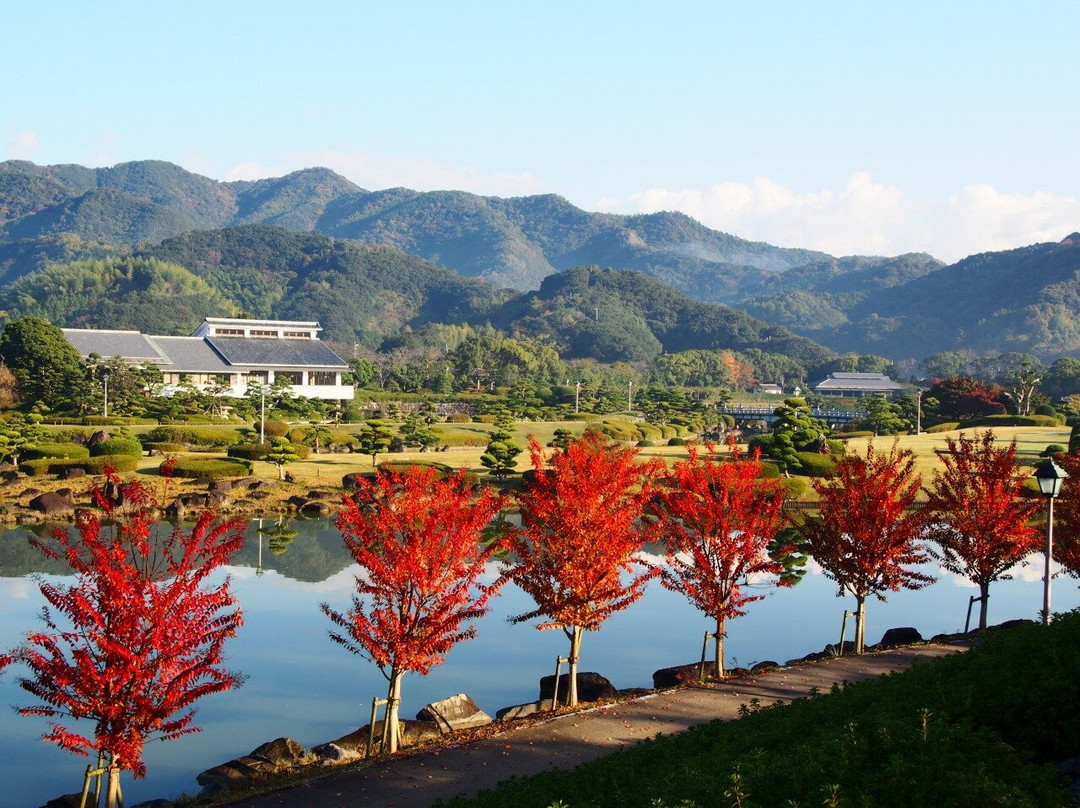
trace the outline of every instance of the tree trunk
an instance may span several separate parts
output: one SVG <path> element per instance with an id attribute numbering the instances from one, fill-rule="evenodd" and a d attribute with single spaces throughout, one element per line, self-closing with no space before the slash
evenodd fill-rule
<path id="1" fill-rule="evenodd" d="M 578 702 L 577 671 L 578 671 L 578 655 L 583 634 L 583 630 L 582 626 L 574 625 L 570 634 L 571 645 L 570 647 L 568 677 L 569 681 L 567 699 L 568 706 L 576 706 Z"/>
<path id="2" fill-rule="evenodd" d="M 725 676 L 724 653 L 725 621 L 723 618 L 717 618 L 715 639 L 715 674 L 717 679 L 721 679 Z"/>
<path id="3" fill-rule="evenodd" d="M 865 595 L 857 595 L 856 625 L 855 634 L 855 654 L 862 654 L 864 650 L 865 618 Z"/>
<path id="4" fill-rule="evenodd" d="M 980 597 L 981 595 L 980 606 L 979 629 L 981 631 L 986 629 L 988 616 L 988 602 L 989 582 L 980 583 Z"/>
<path id="5" fill-rule="evenodd" d="M 119 759 L 111 756 L 107 772 L 106 801 L 105 808 L 118 808 L 121 799 L 120 778 L 121 772 Z"/>
<path id="6" fill-rule="evenodd" d="M 405 671 L 392 670 L 387 699 L 384 733 L 385 741 L 385 748 L 388 754 L 394 754 L 398 749 L 399 727 L 399 712 L 401 689 L 401 681 Z"/>

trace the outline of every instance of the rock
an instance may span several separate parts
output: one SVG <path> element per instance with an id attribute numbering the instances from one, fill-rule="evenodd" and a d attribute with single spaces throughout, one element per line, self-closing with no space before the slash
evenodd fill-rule
<path id="1" fill-rule="evenodd" d="M 208 492 L 213 493 L 230 493 L 233 487 L 233 483 L 229 480 L 225 479 L 216 479 L 209 481 L 207 488 Z"/>
<path id="2" fill-rule="evenodd" d="M 313 747 L 312 752 L 323 758 L 325 748 L 333 746 L 347 753 L 362 757 L 365 753 L 370 731 L 370 725 L 364 725 L 356 730 L 330 742 Z M 380 721 L 376 726 L 375 745 L 380 744 L 382 725 Z"/>
<path id="3" fill-rule="evenodd" d="M 295 484 L 297 481 L 294 475 L 290 472 L 286 471 L 283 476 L 283 482 L 291 484 Z"/>
<path id="4" fill-rule="evenodd" d="M 578 694 L 579 701 L 586 702 L 617 698 L 619 692 L 606 678 L 595 672 L 579 672 L 577 676 Z M 541 678 L 539 699 L 552 699 L 554 692 L 555 676 L 551 675 Z M 567 704 L 566 699 L 569 686 L 569 674 L 562 674 L 559 679 L 559 704 Z"/>
<path id="5" fill-rule="evenodd" d="M 50 800 L 40 808 L 80 808 L 82 801 L 82 796 L 80 792 L 77 794 L 68 794 Z"/>
<path id="6" fill-rule="evenodd" d="M 416 714 L 417 721 L 433 721 L 438 725 L 440 732 L 445 733 L 486 725 L 492 722 L 492 718 L 480 709 L 468 695 L 461 693 L 427 705 Z"/>
<path id="7" fill-rule="evenodd" d="M 99 430 L 90 435 L 85 441 L 84 444 L 87 448 L 91 448 L 105 440 L 109 437 L 105 431 Z"/>
<path id="8" fill-rule="evenodd" d="M 644 696 L 651 695 L 655 692 L 653 689 L 647 688 L 636 687 L 634 688 L 625 688 L 618 691 L 620 698 L 639 698 Z"/>
<path id="9" fill-rule="evenodd" d="M 856 649 L 855 641 L 843 641 L 842 654 L 838 644 L 829 644 L 825 646 L 822 653 L 827 657 L 832 657 L 840 655 L 849 655 L 854 654 Z"/>
<path id="10" fill-rule="evenodd" d="M 344 762 L 358 759 L 363 757 L 363 754 L 357 750 L 344 748 L 334 743 L 325 743 L 312 748 L 312 752 L 321 759 L 333 762 Z"/>
<path id="11" fill-rule="evenodd" d="M 887 630 L 878 644 L 878 647 L 891 647 L 915 644 L 923 641 L 921 634 L 914 627 L 898 627 Z"/>
<path id="12" fill-rule="evenodd" d="M 305 748 L 295 740 L 285 737 L 281 737 L 272 741 L 262 744 L 250 753 L 250 757 L 263 759 L 276 766 L 292 766 L 304 761 L 309 755 Z"/>
<path id="13" fill-rule="evenodd" d="M 653 686 L 657 689 L 661 689 L 682 686 L 699 682 L 700 663 L 691 663 L 683 665 L 659 669 L 653 673 Z M 708 659 L 705 665 L 708 669 Z"/>
<path id="14" fill-rule="evenodd" d="M 306 497 L 299 495 L 293 495 L 287 501 L 287 505 L 294 509 L 299 510 L 308 504 L 308 500 Z"/>
<path id="15" fill-rule="evenodd" d="M 320 489 L 313 489 L 308 491 L 306 495 L 308 499 L 335 499 L 338 495 L 336 493 Z"/>
<path id="16" fill-rule="evenodd" d="M 431 721 L 399 721 L 399 747 L 404 749 L 409 747 L 418 745 L 427 741 L 438 739 L 442 733 L 438 723 Z"/>
<path id="17" fill-rule="evenodd" d="M 300 508 L 300 512 L 303 516 L 310 517 L 322 517 L 330 515 L 333 511 L 333 507 L 328 502 L 322 501 L 309 501 Z"/>
<path id="18" fill-rule="evenodd" d="M 497 711 L 496 716 L 496 720 L 503 721 L 508 721 L 520 719 L 538 712 L 550 710 L 554 707 L 550 698 L 544 700 L 506 707 Z"/>
<path id="19" fill-rule="evenodd" d="M 354 472 L 346 474 L 342 477 L 342 488 L 346 491 L 354 491 L 357 487 L 357 481 L 365 475 Z"/>
<path id="20" fill-rule="evenodd" d="M 767 660 L 765 661 L 759 662 L 752 666 L 750 670 L 751 673 L 759 673 L 779 669 L 780 665 L 776 661 Z"/>
<path id="21" fill-rule="evenodd" d="M 62 495 L 58 492 L 45 492 L 31 499 L 29 503 L 30 508 L 49 517 L 54 517 L 74 515 L 74 505 L 70 498 Z"/>
<path id="22" fill-rule="evenodd" d="M 57 475 L 59 479 L 69 480 L 86 476 L 86 470 L 80 467 L 70 467 L 65 469 L 59 474 Z"/>

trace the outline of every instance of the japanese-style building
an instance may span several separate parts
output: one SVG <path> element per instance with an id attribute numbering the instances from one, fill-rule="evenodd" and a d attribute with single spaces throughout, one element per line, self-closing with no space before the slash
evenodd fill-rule
<path id="1" fill-rule="evenodd" d="M 207 317 L 191 336 L 147 335 L 137 331 L 62 328 L 64 335 L 84 360 L 93 355 L 106 359 L 117 357 L 132 365 L 154 365 L 162 371 L 165 396 L 184 382 L 199 388 L 221 385 L 229 396 L 244 397 L 250 385 L 271 385 L 277 380 L 286 378 L 295 394 L 311 398 L 334 400 L 353 399 L 354 387 L 343 383 L 342 376 L 348 369 L 348 364 L 318 338 L 321 328 L 317 322 L 237 319 Z"/>
<path id="2" fill-rule="evenodd" d="M 889 398 L 896 397 L 905 387 L 882 373 L 837 372 L 829 374 L 827 378 L 811 386 L 814 392 L 822 395 L 858 398 L 871 395 L 882 394 Z"/>

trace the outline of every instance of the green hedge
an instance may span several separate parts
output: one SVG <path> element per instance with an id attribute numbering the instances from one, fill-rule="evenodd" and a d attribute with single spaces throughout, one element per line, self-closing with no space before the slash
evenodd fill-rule
<path id="1" fill-rule="evenodd" d="M 211 459 L 186 457 L 177 459 L 172 471 L 173 476 L 179 478 L 206 480 L 247 476 L 251 474 L 251 461 L 232 458 L 217 458 Z"/>
<path id="2" fill-rule="evenodd" d="M 240 432 L 235 429 L 210 429 L 187 426 L 169 425 L 162 425 L 148 431 L 141 439 L 146 443 L 155 443 L 162 442 L 180 444 L 191 446 L 228 446 L 240 443 L 242 439 Z"/>
<path id="3" fill-rule="evenodd" d="M 452 413 L 446 418 L 446 422 L 459 424 L 472 422 L 472 417 L 466 413 Z"/>
<path id="4" fill-rule="evenodd" d="M 156 419 L 150 418 L 125 417 L 111 416 L 107 417 L 103 416 L 87 416 L 81 419 L 83 424 L 94 426 L 148 425 L 152 425 L 157 423 Z"/>
<path id="5" fill-rule="evenodd" d="M 486 447 L 490 440 L 491 433 L 485 432 L 481 433 L 465 432 L 454 430 L 448 430 L 434 425 L 431 430 L 445 445 L 455 447 Z"/>
<path id="6" fill-rule="evenodd" d="M 70 468 L 81 468 L 89 474 L 103 474 L 106 465 L 110 465 L 119 472 L 126 472 L 135 471 L 138 466 L 138 459 L 129 455 L 107 455 L 78 459 L 45 458 L 27 461 L 19 464 L 19 470 L 30 476 L 39 476 L 47 474 L 60 474 Z"/>
<path id="7" fill-rule="evenodd" d="M 144 445 L 148 451 L 157 451 L 163 454 L 172 454 L 187 451 L 188 447 L 184 444 L 180 443 L 163 442 L 146 442 Z"/>
<path id="8" fill-rule="evenodd" d="M 1055 427 L 1063 425 L 1061 419 L 1055 416 L 1035 415 L 1022 416 L 1018 415 L 992 415 L 968 420 L 962 423 L 962 428 L 979 427 L 1019 427 L 1023 426 L 1042 427 Z"/>
<path id="9" fill-rule="evenodd" d="M 796 477 L 782 479 L 780 484 L 783 495 L 785 499 L 792 500 L 800 499 L 809 487 L 809 481 L 804 477 Z"/>
<path id="10" fill-rule="evenodd" d="M 959 422 L 944 422 L 928 428 L 923 431 L 929 434 L 934 434 L 958 430 L 960 426 Z"/>
<path id="11" fill-rule="evenodd" d="M 796 455 L 801 465 L 801 470 L 806 476 L 813 477 L 831 477 L 835 472 L 835 460 L 832 455 L 821 454 L 816 452 L 798 452 Z"/>
<path id="12" fill-rule="evenodd" d="M 270 443 L 249 443 L 230 446 L 227 451 L 228 457 L 246 460 L 262 460 L 268 455 L 272 447 Z"/>
<path id="13" fill-rule="evenodd" d="M 84 459 L 90 457 L 90 450 L 83 445 L 70 443 L 53 443 L 40 443 L 36 447 L 26 450 L 23 454 L 24 460 L 34 460 L 44 458 L 55 458 Z"/>
<path id="14" fill-rule="evenodd" d="M 142 457 L 143 449 L 142 445 L 138 440 L 131 438 L 112 437 L 104 440 L 90 448 L 90 456 L 95 457 L 107 455 L 129 455 L 135 457 Z"/>

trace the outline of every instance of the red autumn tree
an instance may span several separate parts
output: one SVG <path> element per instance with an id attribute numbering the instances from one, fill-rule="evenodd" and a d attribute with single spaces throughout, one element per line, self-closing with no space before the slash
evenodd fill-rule
<path id="1" fill-rule="evenodd" d="M 958 439 L 947 438 L 947 450 L 940 453 L 944 468 L 935 472 L 928 508 L 932 515 L 928 536 L 941 547 L 943 566 L 950 572 L 966 577 L 979 587 L 981 595 L 979 629 L 985 629 L 987 623 L 989 588 L 992 581 L 1009 579 L 1008 570 L 1039 548 L 1040 532 L 1028 524 L 1039 512 L 1040 502 L 1020 496 L 1025 480 L 1030 475 L 1017 460 L 1015 442 L 1005 447 L 996 446 L 993 433 L 988 430 L 971 438 L 961 434 Z"/>
<path id="2" fill-rule="evenodd" d="M 668 562 L 661 579 L 664 587 L 683 594 L 697 608 L 715 620 L 715 676 L 724 676 L 725 620 L 745 615 L 744 606 L 765 596 L 747 594 L 743 589 L 753 575 L 780 576 L 785 566 L 769 556 L 770 545 L 782 522 L 782 497 L 779 481 L 762 479 L 759 459 L 743 460 L 721 461 L 711 449 L 704 458 L 691 446 L 688 460 L 679 463 L 666 475 L 667 489 L 659 493 L 653 503 Z"/>
<path id="3" fill-rule="evenodd" d="M 578 700 L 577 681 L 578 657 L 584 630 L 596 630 L 607 617 L 640 599 L 648 580 L 658 574 L 659 570 L 639 570 L 636 558 L 650 529 L 641 518 L 653 492 L 648 479 L 658 470 L 655 464 L 637 464 L 635 450 L 608 445 L 603 435 L 592 432 L 551 456 L 551 469 L 546 468 L 544 451 L 533 438 L 531 454 L 534 473 L 519 496 L 522 526 L 511 534 L 511 548 L 514 561 L 504 568 L 507 576 L 532 597 L 538 608 L 512 618 L 515 623 L 546 615 L 547 619 L 537 629 L 562 629 L 570 641 L 568 704 L 575 705 Z"/>
<path id="4" fill-rule="evenodd" d="M 819 515 L 807 517 L 802 530 L 809 554 L 822 566 L 826 575 L 838 583 L 840 596 L 845 590 L 856 598 L 856 653 L 862 653 L 865 639 L 865 600 L 871 594 L 885 601 L 885 592 L 921 588 L 933 582 L 932 578 L 909 568 L 931 558 L 920 540 L 928 518 L 925 510 L 911 510 L 921 485 L 921 476 L 916 472 L 912 451 L 898 449 L 895 443 L 887 455 L 876 453 L 872 444 L 867 447 L 865 458 L 856 454 L 846 455 L 837 462 L 835 476 L 826 480 L 814 480 L 813 485 L 819 496 Z"/>
<path id="5" fill-rule="evenodd" d="M 346 546 L 360 568 L 352 608 L 343 614 L 322 603 L 322 610 L 341 631 L 331 631 L 331 639 L 356 654 L 370 658 L 388 680 L 387 727 L 389 753 L 397 750 L 402 677 L 409 672 L 426 675 L 456 643 L 476 635 L 471 622 L 486 613 L 487 603 L 501 585 L 501 580 L 484 586 L 478 582 L 487 564 L 504 546 L 502 539 L 483 545 L 482 532 L 504 504 L 487 487 L 475 498 L 462 473 L 450 478 L 439 478 L 437 470 L 414 467 L 403 473 L 381 471 L 374 480 L 359 478 L 356 492 L 345 499 L 345 507 L 335 520 Z"/>
<path id="6" fill-rule="evenodd" d="M 195 731 L 193 704 L 203 696 L 238 686 L 241 677 L 222 668 L 224 644 L 242 622 L 227 580 L 213 587 L 207 580 L 242 545 L 244 524 L 235 520 L 215 525 L 212 513 L 204 513 L 188 533 L 179 528 L 159 529 L 155 504 L 141 483 L 120 483 L 110 471 L 105 495 L 95 490 L 95 499 L 105 513 L 106 523 L 88 509 L 77 513 L 75 531 L 56 530 L 52 544 L 33 540 L 46 557 L 66 560 L 76 578 L 72 584 L 37 581 L 48 606 L 43 612 L 45 630 L 28 634 L 24 643 L 0 660 L 0 666 L 22 662 L 31 672 L 19 680 L 19 685 L 44 703 L 19 709 L 20 714 L 91 720 L 94 732 L 83 735 L 56 720 L 43 738 L 81 755 L 96 752 L 108 771 L 106 806 L 117 805 L 121 770 L 131 770 L 137 779 L 146 775 L 142 752 L 147 738 L 172 739 Z"/>
<path id="7" fill-rule="evenodd" d="M 1054 506 L 1055 520 L 1062 528 L 1054 533 L 1053 560 L 1057 561 L 1070 575 L 1080 578 L 1080 452 L 1073 451 L 1067 454 L 1055 456 L 1054 459 L 1070 477 L 1063 486 Z"/>

